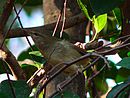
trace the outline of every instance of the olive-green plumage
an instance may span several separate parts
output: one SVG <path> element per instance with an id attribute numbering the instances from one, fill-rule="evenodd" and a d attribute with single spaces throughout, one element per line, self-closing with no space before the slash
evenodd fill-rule
<path id="1" fill-rule="evenodd" d="M 64 62 L 68 62 L 73 60 L 81 56 L 81 54 L 74 48 L 75 46 L 71 43 L 65 40 L 61 40 L 55 37 L 52 37 L 49 33 L 45 34 L 47 33 L 42 33 L 42 34 L 35 31 L 31 31 L 30 34 L 34 41 L 36 45 L 39 49 L 43 56 L 47 59 L 48 59 L 48 62 L 51 66 L 52 64 L 52 67 L 57 64 Z M 77 63 L 72 65 L 65 70 L 64 71 L 65 74 L 67 75 L 71 75 L 77 71 L 78 70 L 82 70 L 84 65 L 85 67 L 89 61 L 90 60 L 86 59 L 84 60 L 83 60 Z"/>

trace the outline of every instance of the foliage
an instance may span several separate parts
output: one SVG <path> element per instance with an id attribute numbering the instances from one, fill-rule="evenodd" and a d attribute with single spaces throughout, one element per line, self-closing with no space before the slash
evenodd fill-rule
<path id="1" fill-rule="evenodd" d="M 6 80 L 4 81 L 0 84 L 0 98 L 14 98 L 12 92 L 10 84 L 11 83 L 13 89 L 15 93 L 16 98 L 28 98 L 28 96 L 29 96 L 31 91 L 29 87 L 26 82 L 27 81 L 12 81 L 11 80 L 9 84 L 9 82 L 10 81 Z"/>
<path id="2" fill-rule="evenodd" d="M 90 4 L 89 6 L 87 4 L 83 3 L 85 0 L 79 0 L 77 1 L 81 3 L 78 3 L 83 12 L 86 13 L 86 17 L 90 20 L 93 21 L 93 23 L 97 33 L 98 30 L 96 29 L 99 29 L 99 33 L 103 33 L 103 31 L 106 35 L 107 34 L 106 36 L 110 33 L 106 33 L 109 32 L 111 32 L 111 30 L 115 33 L 120 31 L 119 29 L 114 27 L 114 28 L 110 28 L 108 22 L 110 21 L 108 21 L 106 26 L 102 24 L 102 23 L 106 23 L 102 20 L 104 19 L 98 20 L 99 19 L 95 20 L 98 22 L 94 22 L 94 19 L 96 17 L 98 18 L 99 17 L 103 14 L 106 13 L 108 14 L 108 18 L 112 22 L 110 23 L 114 23 L 114 26 L 117 25 L 122 26 L 122 23 L 121 16 L 122 18 L 121 14 L 122 16 L 120 9 L 116 7 L 119 5 L 124 1 L 122 0 L 117 0 L 111 1 L 113 0 L 106 1 L 102 0 L 98 1 L 100 0 L 89 0 L 89 4 Z M 114 80 L 118 83 L 123 82 L 122 84 L 117 85 L 114 87 L 113 88 L 108 94 L 107 98 L 115 98 L 115 96 L 118 96 L 120 98 L 127 98 L 129 94 L 128 95 L 129 89 L 128 90 L 129 82 L 130 81 L 125 82 L 124 81 L 126 81 L 128 79 L 129 75 L 129 57 L 126 57 L 127 55 L 129 56 L 129 51 L 125 51 L 125 53 L 122 49 L 120 52 L 120 54 L 122 58 L 122 60 L 118 63 L 113 65 L 112 69 L 115 65 L 115 68 L 110 70 L 112 71 L 109 73 L 114 73 L 112 74 L 111 75 L 106 72 L 106 74 L 104 74 L 104 79 L 106 75 L 107 78 L 110 78 Z M 107 37 L 107 40 L 116 39 L 114 35 L 115 34 L 108 39 Z M 125 86 L 127 86 L 128 87 L 124 89 L 126 90 L 123 90 L 121 89 Z M 114 22 L 114 18 L 117 20 L 116 25 Z M 120 66 L 122 68 L 117 69 L 116 67 L 116 66 Z M 93 13 L 93 15 L 90 19 L 90 14 L 92 15 L 91 13 L 92 13 Z M 92 12 L 90 13 L 87 12 L 90 12 L 90 7 L 88 7 L 91 6 L 91 11 Z M 100 28 L 103 29 L 105 29 L 100 32 Z M 96 24 L 99 23 L 101 24 L 98 25 Z M 112 76 L 114 75 L 114 77 L 110 77 Z M 112 12 L 112 13 L 110 12 L 111 10 Z M 112 17 L 115 17 L 113 18 L 112 20 Z M 111 19 L 109 18 L 110 17 L 111 17 Z M 115 70 L 116 68 L 116 71 L 113 70 Z M 105 86 L 104 83 L 103 85 Z M 105 31 L 107 30 L 107 32 Z M 105 17 L 104 18 L 105 20 Z M 116 32 L 115 31 L 116 29 Z M 119 91 L 121 92 L 118 92 Z M 124 93 L 125 92 L 127 93 Z M 119 94 L 116 94 L 117 93 Z"/>
<path id="3" fill-rule="evenodd" d="M 104 15 L 101 15 L 97 17 L 94 15 L 93 19 L 93 23 L 96 31 L 98 33 L 104 28 L 107 22 L 107 14 L 102 14 Z"/>
<path id="4" fill-rule="evenodd" d="M 124 0 L 77 0 L 77 2 L 81 10 L 84 14 L 88 20 L 92 22 L 92 26 L 89 31 L 94 33 L 89 35 L 94 36 L 96 37 L 92 40 L 97 40 L 100 38 L 102 38 L 111 42 L 113 42 L 120 36 L 122 36 L 121 31 L 122 27 L 123 29 L 122 17 L 124 17 L 122 13 L 121 12 L 120 6 L 126 1 Z M 107 96 L 107 98 L 115 98 L 115 96 L 119 98 L 126 98 L 129 96 L 129 92 L 130 88 L 129 87 L 130 81 L 129 76 L 130 78 L 130 54 L 129 50 L 124 49 L 120 48 L 118 51 L 118 53 L 122 60 L 118 63 L 116 64 L 110 60 L 109 63 L 110 68 L 108 70 L 107 68 L 100 72 L 100 74 L 93 79 L 92 82 L 97 91 L 100 93 L 100 96 L 108 92 L 109 87 L 109 83 L 106 82 L 107 79 L 111 79 L 115 81 L 117 85 L 113 87 L 110 91 Z M 22 52 L 18 57 L 18 61 L 22 62 L 21 66 L 27 76 L 27 80 L 29 80 L 37 70 L 44 67 L 43 65 L 46 63 L 46 59 L 42 56 L 38 49 L 34 46 L 33 47 L 34 51 L 31 50 L 31 48 L 27 49 L 27 50 Z M 11 87 L 9 83 L 11 82 L 13 88 L 15 92 L 16 98 L 28 98 L 31 93 L 31 91 L 26 81 L 6 81 L 8 80 L 4 81 L 0 84 L 0 98 L 13 98 Z M 85 74 L 88 78 L 92 76 L 94 72 L 98 72 L 102 68 L 104 64 L 104 60 L 100 60 L 94 65 L 97 65 L 86 71 L 85 70 Z M 31 10 L 32 5 L 34 7 L 38 6 L 42 4 L 42 0 L 36 0 L 38 1 L 33 0 L 29 0 L 26 4 L 25 6 L 30 6 Z M 93 89 L 91 84 L 90 81 L 86 81 L 86 88 L 89 93 L 91 98 L 93 95 Z M 70 93 L 72 92 L 64 92 L 60 95 L 59 95 L 54 98 L 60 98 L 62 94 L 66 98 L 73 98 L 73 94 Z M 0 3 L 0 16 L 1 16 L 3 9 L 6 0 L 1 0 Z M 23 4 L 25 0 L 16 0 L 15 4 Z M 2 66 L 0 66 L 0 74 L 2 74 L 6 72 Z M 7 63 L 4 64 L 6 66 L 8 73 L 11 73 Z M 74 98 L 78 98 L 80 97 L 76 94 Z M 28 64 L 27 59 L 32 62 Z M 32 13 L 28 10 L 25 11 L 28 13 Z M 3 65 L 3 63 L 4 62 L 0 62 L 0 65 Z"/>
<path id="5" fill-rule="evenodd" d="M 128 98 L 129 97 L 129 93 L 128 95 L 130 88 L 129 89 L 130 81 L 130 80 L 129 80 L 125 81 L 125 82 L 115 86 L 116 87 L 113 87 L 111 91 L 109 93 L 107 97 L 108 98 L 116 98 L 114 97 L 123 98 Z M 121 92 L 121 90 L 122 90 L 122 91 Z M 120 94 L 117 94 L 118 93 Z"/>
<path id="6" fill-rule="evenodd" d="M 113 26 L 117 26 L 116 25 L 120 26 L 124 25 L 122 23 L 121 17 L 122 18 L 121 10 L 118 8 L 116 7 L 118 6 L 124 1 L 122 0 L 106 0 L 108 1 L 100 0 L 86 0 L 89 1 L 89 5 L 85 3 L 84 4 L 85 0 L 77 0 L 80 7 L 85 14 L 88 19 L 92 21 L 96 30 L 96 32 L 102 33 L 109 35 L 110 32 L 115 32 L 116 35 L 116 32 L 121 32 L 119 31 L 121 30 L 116 27 L 108 27 L 111 26 L 109 23 L 113 24 Z M 122 59 L 119 63 L 113 65 L 115 66 L 111 67 L 115 69 L 111 69 L 111 74 L 108 74 L 107 71 L 105 75 L 104 73 L 104 79 L 106 75 L 107 78 L 110 78 L 116 81 L 117 83 L 124 82 L 124 83 L 117 85 L 108 93 L 107 98 L 114 98 L 118 96 L 118 98 L 128 98 L 129 94 L 128 95 L 129 89 L 128 87 L 130 82 L 128 81 L 126 81 L 130 75 L 129 72 L 129 57 L 126 57 L 127 55 L 129 56 L 129 51 L 125 50 L 120 50 L 119 55 L 121 55 Z M 102 17 L 102 19 L 98 19 L 99 16 L 100 18 L 102 14 L 106 14 L 106 13 L 108 14 L 107 19 L 108 17 L 108 21 L 109 20 L 106 25 L 103 24 L 107 22 L 102 21 L 105 20 L 106 17 Z M 108 36 L 107 39 L 107 40 L 114 41 L 111 39 L 117 39 L 118 36 L 117 35 L 121 33 L 118 33 L 115 37 L 114 33 L 108 40 Z M 122 68 L 118 68 L 117 70 L 116 66 L 120 66 Z M 122 90 L 122 89 L 125 85 L 127 88 L 123 88 L 126 90 Z M 104 87 L 106 86 L 103 83 Z M 114 19 L 116 19 L 116 23 L 115 21 Z M 113 76 L 114 74 L 114 77 L 110 77 Z M 102 32 L 99 31 L 103 30 L 102 31 Z M 96 18 L 96 23 L 95 21 Z M 112 18 L 113 16 L 113 20 Z M 113 12 L 110 12 L 111 11 Z M 89 13 L 90 12 L 92 13 Z"/>

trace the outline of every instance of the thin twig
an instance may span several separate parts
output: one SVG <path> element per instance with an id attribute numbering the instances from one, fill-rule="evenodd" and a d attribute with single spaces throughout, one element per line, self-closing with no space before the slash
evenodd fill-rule
<path id="1" fill-rule="evenodd" d="M 102 68 L 89 78 L 88 81 L 90 81 L 94 78 L 101 73 L 101 71 L 105 68 L 107 64 L 105 64 Z"/>
<path id="2" fill-rule="evenodd" d="M 45 70 L 41 68 L 39 69 L 32 75 L 30 79 L 28 79 L 27 83 L 32 89 L 45 75 Z"/>
<path id="3" fill-rule="evenodd" d="M 14 11 L 16 14 L 16 16 L 18 20 L 22 30 L 24 31 L 22 32 L 26 34 L 26 32 L 22 29 L 24 29 L 24 28 L 20 19 L 20 17 L 17 12 L 15 5 L 14 6 Z M 26 39 L 28 43 L 32 50 L 33 51 L 34 50 L 27 36 L 25 36 Z"/>
<path id="4" fill-rule="evenodd" d="M 100 58 L 99 56 L 98 58 L 97 58 L 90 64 L 85 67 L 82 72 L 86 71 L 86 70 L 95 64 Z"/>
<path id="5" fill-rule="evenodd" d="M 16 60 L 15 56 L 10 52 L 4 43 L 6 37 L 3 38 L 3 37 L 2 33 L 5 27 L 5 23 L 6 24 L 9 17 L 12 11 L 13 6 L 14 2 L 13 0 L 7 0 L 7 3 L 5 4 L 7 4 L 4 9 L 1 15 L 0 20 L 1 18 L 0 25 L 0 33 L 1 31 L 0 36 L 0 41 L 1 45 L 0 46 L 7 54 L 7 58 L 4 60 L 7 62 L 10 69 L 13 75 L 16 79 L 24 79 L 25 81 L 25 74 L 21 68 Z"/>
<path id="6" fill-rule="evenodd" d="M 64 70 L 73 64 L 74 64 L 82 60 L 86 59 L 87 57 L 90 57 L 90 56 L 98 56 L 103 59 L 106 64 L 108 65 L 109 68 L 109 64 L 106 59 L 101 55 L 97 53 L 95 53 L 93 52 L 93 53 L 88 53 L 74 60 L 69 62 L 65 62 L 55 65 L 55 67 L 52 68 L 47 74 L 49 74 L 54 71 L 58 66 L 60 66 L 60 65 L 66 65 L 61 68 L 61 69 L 59 69 L 57 72 L 59 74 L 59 72 L 63 71 Z M 86 67 L 86 69 L 88 68 Z M 62 68 L 64 68 L 62 69 Z M 58 72 L 58 71 L 60 71 Z M 89 65 L 88 65 L 89 66 Z M 54 74 L 53 74 L 54 75 Z"/>
<path id="7" fill-rule="evenodd" d="M 86 27 L 86 35 L 89 35 L 90 34 L 90 30 L 92 22 L 89 20 Z"/>
<path id="8" fill-rule="evenodd" d="M 4 43 L 6 38 L 12 27 L 16 20 L 19 16 L 18 16 L 27 2 L 29 0 L 25 0 L 21 8 L 12 22 L 7 32 L 5 33 L 4 38 L 0 47 L 2 47 Z M 14 7 L 14 4 L 13 5 Z"/>
<path id="9" fill-rule="evenodd" d="M 113 44 L 118 41 L 120 40 L 124 40 L 123 39 L 130 37 L 130 35 L 128 35 L 120 37 L 111 43 L 109 43 L 103 46 L 99 47 L 96 49 L 95 50 L 97 51 L 101 49 L 106 46 Z M 127 39 L 124 41 L 126 42 L 127 40 Z"/>
<path id="10" fill-rule="evenodd" d="M 62 34 L 64 29 L 66 17 L 66 6 L 67 0 L 64 1 L 64 5 L 63 18 L 63 22 L 60 34 L 60 39 L 62 36 Z"/>
<path id="11" fill-rule="evenodd" d="M 61 10 L 58 17 L 54 30 L 52 36 L 55 36 L 56 31 L 58 26 L 61 19 L 63 9 L 61 9 Z"/>
<path id="12" fill-rule="evenodd" d="M 59 74 L 64 70 L 73 64 L 78 62 L 82 60 L 87 58 L 88 57 L 93 56 L 97 56 L 103 59 L 105 64 L 109 67 L 109 63 L 107 62 L 106 57 L 105 59 L 102 55 L 92 52 L 94 53 L 88 53 L 85 55 L 78 58 L 74 60 L 69 62 L 65 62 L 55 65 L 56 67 L 53 69 L 49 71 L 49 73 L 54 70 L 57 66 L 61 65 L 65 65 L 64 66 L 50 76 L 48 79 L 43 85 L 37 92 L 35 96 L 35 98 L 37 98 L 39 94 L 42 90 L 43 89 L 44 89 L 47 84 Z M 99 74 L 98 72 L 97 76 Z M 102 69 L 101 70 L 102 72 Z"/>
<path id="13" fill-rule="evenodd" d="M 43 75 L 37 76 L 38 73 L 41 72 L 41 70 L 43 70 L 43 69 L 40 69 L 35 72 L 34 75 L 27 82 L 32 87 L 34 87 L 35 84 L 38 83 L 42 78 L 45 77 L 46 74 L 45 74 L 45 72 L 42 74 Z M 51 58 L 51 56 L 54 52 L 55 51 L 56 47 L 54 47 L 54 49 L 50 53 L 47 59 L 46 59 L 46 64 L 49 60 Z M 35 78 L 37 78 L 36 81 L 34 81 Z M 44 71 L 46 71 L 45 69 Z M 33 85 L 32 82 L 33 82 Z M 35 83 L 34 83 L 35 82 Z"/>
<path id="14" fill-rule="evenodd" d="M 71 81 L 77 77 L 77 75 L 82 73 L 90 67 L 94 65 L 99 59 L 100 58 L 102 58 L 104 60 L 105 64 L 102 68 L 99 70 L 101 71 L 99 71 L 88 79 L 88 81 L 89 81 L 96 77 L 106 66 L 105 65 L 107 65 L 108 62 L 106 60 L 103 56 L 98 55 L 99 54 L 94 54 L 94 55 L 98 56 L 96 55 L 100 56 L 98 58 L 94 60 L 91 64 L 87 65 L 89 66 L 85 68 L 81 71 L 83 72 L 77 71 L 76 75 L 75 73 L 70 79 L 66 80 L 68 81 L 64 80 L 67 81 L 63 83 L 58 86 L 58 90 L 53 93 L 49 98 L 52 98 L 60 93 L 62 89 L 68 85 Z"/>
<path id="15" fill-rule="evenodd" d="M 130 40 L 130 37 L 126 36 L 129 37 L 122 42 L 125 43 Z"/>
<path id="16" fill-rule="evenodd" d="M 98 52 L 96 53 L 103 54 L 104 54 L 104 55 L 109 53 L 110 52 L 114 51 L 119 49 L 130 45 L 130 43 L 125 43 L 127 44 L 120 45 L 114 48 L 100 52 Z"/>
<path id="17" fill-rule="evenodd" d="M 70 82 L 78 76 L 76 75 L 79 75 L 79 72 L 77 72 L 77 74 L 74 74 L 73 77 L 72 77 L 69 79 L 64 81 L 66 82 L 62 81 L 65 83 L 60 84 L 57 86 L 57 90 L 50 96 L 48 97 L 51 98 L 52 98 L 56 96 L 63 91 L 61 90 L 65 88 L 63 87 L 65 87 L 70 83 L 72 83 Z"/>

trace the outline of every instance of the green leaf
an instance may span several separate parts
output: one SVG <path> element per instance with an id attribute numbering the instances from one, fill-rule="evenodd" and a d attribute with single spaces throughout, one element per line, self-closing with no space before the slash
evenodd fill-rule
<path id="1" fill-rule="evenodd" d="M 4 94 L 0 92 L 0 98 L 8 98 L 7 94 Z"/>
<path id="2" fill-rule="evenodd" d="M 99 15 L 106 13 L 107 13 L 117 7 L 125 1 L 126 0 L 90 0 L 90 2 L 92 9 L 96 16 Z"/>
<path id="3" fill-rule="evenodd" d="M 127 56 L 130 57 L 130 52 L 129 53 L 128 51 Z"/>
<path id="4" fill-rule="evenodd" d="M 122 91 L 118 96 L 118 98 L 129 98 L 129 95 L 130 87 L 126 87 L 128 88 L 124 88 L 126 89 Z"/>
<path id="5" fill-rule="evenodd" d="M 120 25 L 118 26 L 122 26 L 122 21 L 121 10 L 119 8 L 115 8 L 113 11 L 113 12 L 118 24 Z"/>
<path id="6" fill-rule="evenodd" d="M 107 16 L 107 22 L 105 26 L 100 34 L 102 35 L 104 39 L 109 40 L 111 40 L 109 39 L 113 37 L 114 39 L 118 38 L 120 34 L 120 30 L 118 29 L 117 28 L 117 22 L 114 16 L 111 16 L 114 14 L 110 15 L 111 14 L 110 12 Z M 109 36 L 111 37 L 108 37 Z"/>
<path id="7" fill-rule="evenodd" d="M 117 75 L 116 78 L 115 82 L 118 83 L 125 81 L 127 78 L 123 77 L 124 76 Z"/>
<path id="8" fill-rule="evenodd" d="M 42 57 L 42 54 L 38 51 L 33 51 L 29 52 L 29 54 L 33 54 L 33 55 Z"/>
<path id="9" fill-rule="evenodd" d="M 26 82 L 27 81 L 24 81 L 20 80 L 22 81 L 11 81 L 11 83 L 13 87 L 16 97 L 17 98 L 28 98 L 31 92 L 30 88 L 29 87 Z M 1 94 L 3 95 L 1 96 L 0 97 L 1 98 L 2 98 L 2 97 L 3 96 L 6 96 L 4 97 L 3 98 L 13 98 L 13 96 L 11 88 L 8 81 L 6 80 L 4 81 L 0 84 L 0 94 L 3 93 Z"/>
<path id="10" fill-rule="evenodd" d="M 115 83 L 119 83 L 124 81 L 127 80 L 130 75 L 130 69 L 122 68 L 121 67 L 118 71 L 115 81 L 117 82 Z"/>
<path id="11" fill-rule="evenodd" d="M 84 4 L 81 0 L 77 0 L 79 6 L 82 11 L 89 20 L 91 20 L 91 18 L 90 17 L 87 9 L 85 3 Z"/>
<path id="12" fill-rule="evenodd" d="M 40 68 L 34 65 L 24 64 L 21 65 L 21 66 L 24 71 L 26 75 L 27 81 L 37 70 L 37 68 Z"/>
<path id="13" fill-rule="evenodd" d="M 95 87 L 96 87 L 98 91 L 100 91 L 101 94 L 105 94 L 108 90 L 108 86 L 104 78 L 105 77 L 95 77 L 94 81 Z"/>
<path id="14" fill-rule="evenodd" d="M 27 51 L 23 51 L 18 57 L 17 59 L 18 61 L 22 61 L 28 58 L 28 59 L 32 59 L 31 58 Z"/>
<path id="15" fill-rule="evenodd" d="M 29 54 L 29 52 L 32 52 L 32 49 L 30 48 L 28 48 L 28 49 L 20 53 L 20 54 L 17 59 L 18 61 L 22 61 L 26 59 L 33 59 Z M 33 48 L 34 51 L 38 51 L 37 47 L 35 45 L 31 47 Z"/>
<path id="16" fill-rule="evenodd" d="M 33 61 L 36 61 L 36 63 L 43 64 L 47 61 L 46 60 L 39 51 L 31 51 L 33 52 L 29 52 L 29 53 L 33 59 Z"/>
<path id="17" fill-rule="evenodd" d="M 94 26 L 95 28 L 97 33 L 99 33 L 105 26 L 107 22 L 107 14 L 102 14 L 104 15 L 99 15 L 97 18 L 94 14 L 93 20 Z"/>
<path id="18" fill-rule="evenodd" d="M 120 62 L 115 65 L 117 66 L 121 66 L 125 68 L 130 69 L 130 57 L 126 57 L 124 58 L 120 61 Z"/>
<path id="19" fill-rule="evenodd" d="M 110 63 L 109 64 L 110 68 L 106 70 L 105 71 L 105 75 L 104 73 L 105 76 L 103 77 L 107 78 L 114 79 L 114 81 L 117 75 L 118 70 L 117 69 L 114 63 L 110 61 L 109 60 Z"/>
<path id="20" fill-rule="evenodd" d="M 7 70 L 10 75 L 11 73 L 10 69 L 7 64 L 8 63 L 6 63 L 1 60 L 0 61 L 0 74 L 6 73 L 6 72 L 4 68 L 5 66 Z M 4 67 L 3 68 L 3 66 L 4 66 Z"/>
<path id="21" fill-rule="evenodd" d="M 128 55 L 129 50 L 124 49 L 120 49 L 122 50 L 118 52 L 119 56 L 122 58 L 129 56 Z"/>
<path id="22" fill-rule="evenodd" d="M 121 84 L 117 85 L 114 87 L 112 89 L 108 94 L 106 98 L 117 98 L 117 94 L 120 90 L 121 91 L 118 96 L 118 98 L 124 98 L 128 98 L 130 88 L 127 87 L 130 85 L 130 80 L 127 81 Z M 125 97 L 121 97 L 124 96 L 125 96 Z M 124 88 L 126 89 L 123 89 Z M 127 96 L 128 97 L 126 97 L 126 96 Z"/>

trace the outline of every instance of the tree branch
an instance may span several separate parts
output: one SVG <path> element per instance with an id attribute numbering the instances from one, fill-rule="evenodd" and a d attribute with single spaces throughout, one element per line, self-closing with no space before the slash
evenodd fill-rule
<path id="1" fill-rule="evenodd" d="M 7 0 L 7 1 L 4 7 L 3 12 L 0 18 L 0 30 L 2 30 L 4 28 L 7 21 L 11 13 L 13 6 L 15 0 Z"/>
<path id="2" fill-rule="evenodd" d="M 15 0 L 7 0 L 7 1 L 3 10 L 3 12 L 0 18 L 0 41 L 1 49 L 5 51 L 7 54 L 7 58 L 5 59 L 6 61 L 9 65 L 9 67 L 12 73 L 15 77 L 17 79 L 24 79 L 25 81 L 25 75 L 23 71 L 17 61 L 15 57 L 8 49 L 4 43 L 3 45 L 3 41 L 5 40 L 2 34 L 3 31 L 9 17 L 12 11 L 13 5 Z"/>
<path id="3" fill-rule="evenodd" d="M 45 26 L 34 27 L 21 29 L 21 28 L 14 29 L 10 31 L 7 37 L 10 38 L 21 37 L 25 37 L 23 36 L 29 35 L 27 31 L 34 31 L 38 31 L 40 33 L 44 33 L 45 32 L 53 34 L 52 33 L 55 27 L 56 22 L 53 23 L 44 25 Z M 78 24 L 83 22 L 86 21 L 86 17 L 81 13 L 82 14 L 79 14 L 75 16 L 71 17 L 67 19 L 66 20 L 65 26 L 64 29 L 66 29 Z M 59 26 L 57 28 L 57 32 L 60 32 L 62 25 L 62 20 L 59 24 Z M 26 33 L 23 33 L 23 29 L 24 31 L 25 29 Z"/>

